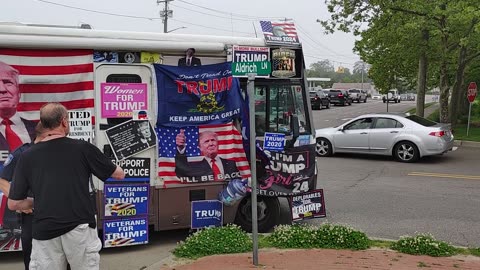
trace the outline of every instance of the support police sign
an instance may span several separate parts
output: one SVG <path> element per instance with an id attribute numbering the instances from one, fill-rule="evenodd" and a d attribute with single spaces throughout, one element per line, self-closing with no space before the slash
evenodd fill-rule
<path id="1" fill-rule="evenodd" d="M 270 52 L 270 48 L 266 47 L 259 47 L 237 46 L 233 46 L 233 54 L 232 71 L 232 75 L 238 77 L 247 77 L 247 74 L 251 73 L 255 73 L 257 77 L 269 78 L 271 71 Z"/>

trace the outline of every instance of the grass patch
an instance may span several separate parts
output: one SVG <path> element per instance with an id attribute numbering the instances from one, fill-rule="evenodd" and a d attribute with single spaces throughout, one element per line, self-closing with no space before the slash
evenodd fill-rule
<path id="1" fill-rule="evenodd" d="M 451 245 L 445 242 L 436 240 L 432 235 L 428 234 L 419 234 L 412 237 L 408 236 L 402 238 L 391 246 L 392 249 L 404 253 L 415 255 L 428 255 L 434 257 L 442 257 L 451 256 L 457 254 L 457 249 Z"/>
<path id="2" fill-rule="evenodd" d="M 466 250 L 470 251 L 469 252 L 469 254 L 475 256 L 480 257 L 480 248 L 471 248 Z"/>
<path id="3" fill-rule="evenodd" d="M 430 103 L 426 103 L 424 106 L 424 110 L 425 109 L 435 104 L 435 102 L 428 102 Z M 407 113 L 414 114 L 416 113 L 416 107 L 415 107 L 409 110 L 405 112 Z"/>
<path id="4" fill-rule="evenodd" d="M 252 241 L 249 235 L 236 225 L 228 225 L 223 227 L 207 228 L 196 232 L 188 237 L 184 242 L 180 242 L 172 253 L 178 257 L 194 259 L 199 257 L 217 254 L 240 253 L 246 252 L 252 250 Z"/>
<path id="5" fill-rule="evenodd" d="M 283 225 L 277 226 L 272 234 L 268 238 L 274 247 L 281 248 L 319 248 L 340 249 L 363 250 L 369 248 L 371 242 L 363 232 L 357 231 L 352 228 L 346 226 L 330 224 L 324 224 L 319 227 L 300 225 Z"/>
<path id="6" fill-rule="evenodd" d="M 385 248 L 391 248 L 391 245 L 396 242 L 395 241 L 381 240 L 371 240 L 370 243 L 372 247 Z"/>
<path id="7" fill-rule="evenodd" d="M 454 138 L 459 140 L 476 141 L 480 141 L 480 127 L 476 127 L 471 124 L 470 127 L 469 131 L 469 135 L 467 137 L 467 124 L 457 124 L 457 125 L 454 129 Z"/>

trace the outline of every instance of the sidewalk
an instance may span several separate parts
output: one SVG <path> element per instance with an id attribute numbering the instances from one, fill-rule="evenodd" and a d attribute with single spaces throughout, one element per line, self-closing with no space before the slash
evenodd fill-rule
<path id="1" fill-rule="evenodd" d="M 280 269 L 291 270 L 355 270 L 365 269 L 406 270 L 423 268 L 428 269 L 442 270 L 453 269 L 476 270 L 480 269 L 480 257 L 468 256 L 441 257 L 417 256 L 400 253 L 385 249 L 373 249 L 361 251 L 322 249 L 300 250 L 293 250 L 263 249 L 259 251 L 259 266 L 255 267 L 252 263 L 252 253 L 237 254 L 229 255 L 219 255 L 204 257 L 192 262 L 180 265 L 174 260 L 166 261 L 158 268 L 153 268 L 149 267 L 148 269 L 177 270 L 228 270 L 261 269 L 276 270 Z M 187 261 L 179 261 L 183 264 Z"/>

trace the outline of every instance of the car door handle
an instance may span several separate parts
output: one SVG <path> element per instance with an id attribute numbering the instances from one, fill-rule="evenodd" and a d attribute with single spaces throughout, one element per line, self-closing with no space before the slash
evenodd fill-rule
<path id="1" fill-rule="evenodd" d="M 365 135 L 363 134 L 369 134 L 367 132 L 363 132 L 359 134 Z"/>
<path id="2" fill-rule="evenodd" d="M 398 131 L 392 131 L 389 133 L 398 133 Z"/>

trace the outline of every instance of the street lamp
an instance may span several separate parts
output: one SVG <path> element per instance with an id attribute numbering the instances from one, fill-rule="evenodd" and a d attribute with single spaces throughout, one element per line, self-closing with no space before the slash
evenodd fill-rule
<path id="1" fill-rule="evenodd" d="M 175 28 L 166 32 L 167 33 L 168 33 L 181 29 L 183 29 L 188 28 L 183 26 L 181 27 Z"/>

